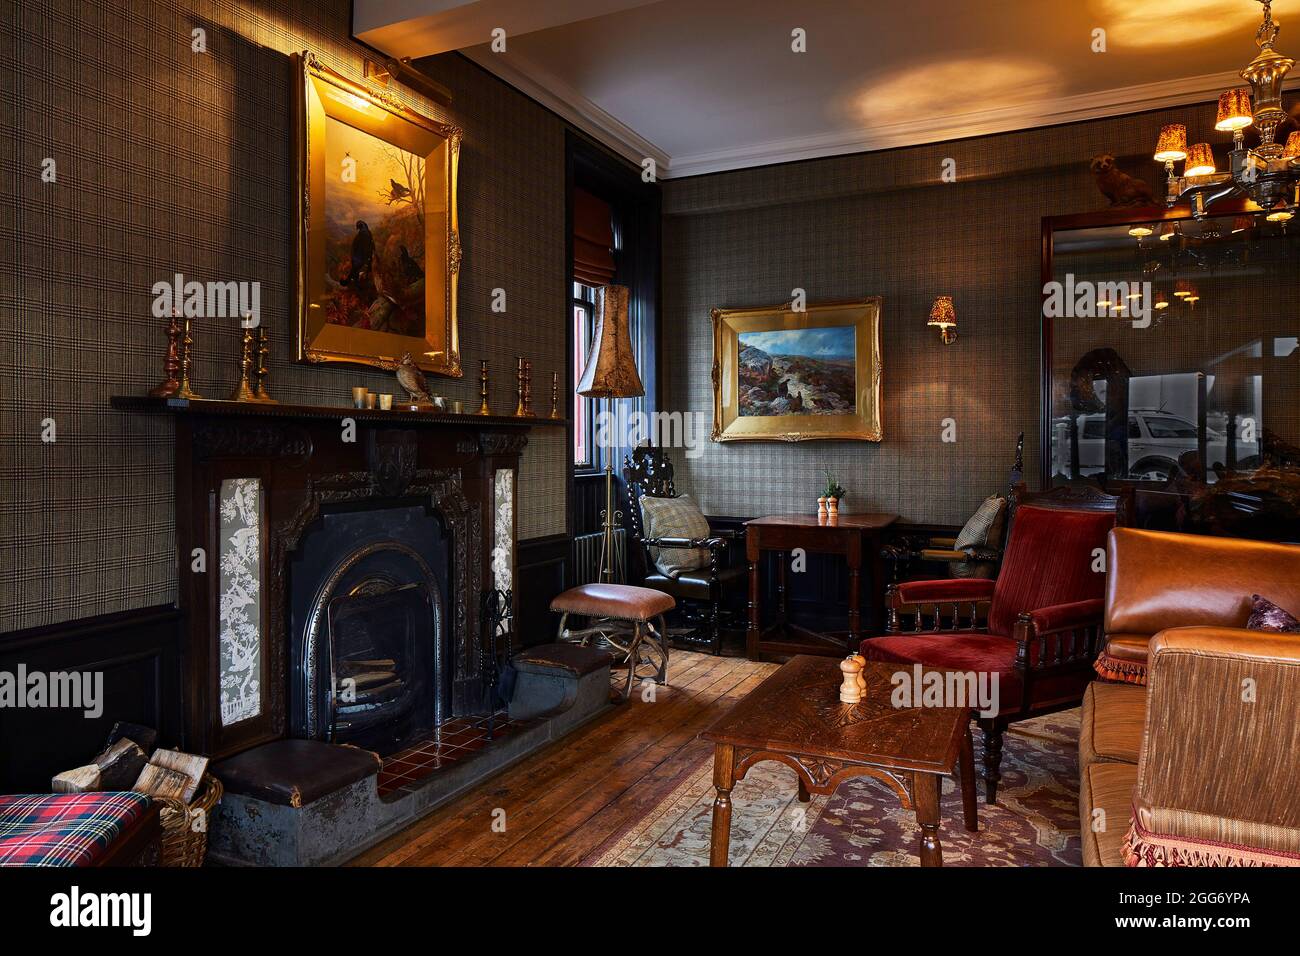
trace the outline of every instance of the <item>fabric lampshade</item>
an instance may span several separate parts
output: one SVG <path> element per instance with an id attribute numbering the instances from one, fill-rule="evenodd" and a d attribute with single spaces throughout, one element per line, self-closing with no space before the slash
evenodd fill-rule
<path id="1" fill-rule="evenodd" d="M 629 291 L 627 287 L 607 284 L 596 291 L 596 330 L 581 379 L 576 390 L 581 396 L 599 398 L 620 398 L 643 396 L 644 390 L 635 362 L 629 330 Z"/>

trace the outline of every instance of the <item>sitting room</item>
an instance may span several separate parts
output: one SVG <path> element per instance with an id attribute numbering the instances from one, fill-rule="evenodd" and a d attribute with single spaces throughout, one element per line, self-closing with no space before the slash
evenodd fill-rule
<path id="1" fill-rule="evenodd" d="M 1145 885 L 1090 870 L 1300 866 L 1300 223 L 1300 0 L 922 0 L 918 5 L 760 0 L 154 0 L 27 0 L 6 6 L 0 44 L 6 91 L 4 488 L 0 617 L 0 868 L 137 869 L 141 888 L 225 892 L 254 869 L 339 867 L 351 884 L 372 868 L 986 868 L 1055 871 L 1025 891 Z M 1105 893 L 1094 919 L 1151 914 Z M 1201 909 L 1207 919 L 1247 918 L 1230 898 Z M 196 871 L 168 889 L 166 869 Z"/>

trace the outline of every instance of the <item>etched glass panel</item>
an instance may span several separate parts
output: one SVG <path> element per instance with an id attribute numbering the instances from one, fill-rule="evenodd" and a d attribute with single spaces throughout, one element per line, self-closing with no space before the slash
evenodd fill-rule
<path id="1" fill-rule="evenodd" d="M 254 477 L 222 480 L 219 496 L 219 695 L 222 726 L 228 726 L 261 714 L 261 519 L 260 480 Z"/>
<path id="2" fill-rule="evenodd" d="M 499 469 L 495 472 L 494 489 L 494 537 L 491 563 L 495 588 L 507 593 L 512 589 L 513 575 L 513 532 L 514 528 L 513 505 L 513 481 L 514 473 L 512 469 Z"/>

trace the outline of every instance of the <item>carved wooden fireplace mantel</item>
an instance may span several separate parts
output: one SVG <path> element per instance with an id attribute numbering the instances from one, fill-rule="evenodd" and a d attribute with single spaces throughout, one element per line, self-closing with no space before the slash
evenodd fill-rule
<path id="1" fill-rule="evenodd" d="M 470 712 L 482 698 L 486 649 L 479 619 L 479 601 L 484 588 L 510 588 L 515 560 L 515 487 L 520 456 L 531 427 L 565 427 L 564 420 L 366 410 L 354 408 L 118 397 L 111 404 L 121 411 L 169 413 L 175 417 L 176 538 L 180 605 L 185 614 L 185 748 L 219 758 L 293 733 L 289 723 L 289 578 L 291 559 L 314 522 L 332 511 L 419 505 L 438 516 L 449 537 L 446 620 L 456 669 L 450 683 L 453 713 Z"/>

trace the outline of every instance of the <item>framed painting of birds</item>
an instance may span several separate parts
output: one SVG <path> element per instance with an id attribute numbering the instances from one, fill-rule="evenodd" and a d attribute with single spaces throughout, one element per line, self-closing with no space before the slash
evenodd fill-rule
<path id="1" fill-rule="evenodd" d="M 296 278 L 299 359 L 308 363 L 347 362 L 393 369 L 404 362 L 410 370 L 458 377 L 462 374 L 458 347 L 457 290 L 461 253 L 456 204 L 461 129 L 423 115 L 389 90 L 360 84 L 336 72 L 309 51 L 293 56 L 297 84 L 295 138 L 298 179 Z"/>

